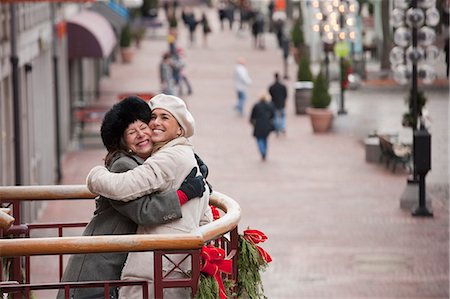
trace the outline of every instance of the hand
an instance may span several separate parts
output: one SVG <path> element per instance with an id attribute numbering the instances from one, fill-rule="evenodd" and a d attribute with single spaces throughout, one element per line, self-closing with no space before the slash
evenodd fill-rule
<path id="1" fill-rule="evenodd" d="M 179 189 L 180 190 L 185 193 L 189 200 L 194 198 L 201 197 L 203 194 L 205 190 L 205 183 L 203 177 L 199 175 L 200 176 L 195 176 L 198 169 L 194 167 L 189 174 L 185 179 L 181 185 Z"/>
<path id="2" fill-rule="evenodd" d="M 198 165 L 201 173 L 204 178 L 206 179 L 208 175 L 209 171 L 207 166 L 200 157 L 196 154 L 194 154 Z"/>

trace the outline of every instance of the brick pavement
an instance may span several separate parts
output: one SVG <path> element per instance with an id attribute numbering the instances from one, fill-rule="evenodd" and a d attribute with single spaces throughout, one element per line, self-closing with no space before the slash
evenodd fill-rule
<path id="1" fill-rule="evenodd" d="M 215 189 L 228 195 L 238 201 L 242 209 L 241 230 L 249 226 L 264 231 L 270 239 L 262 245 L 274 258 L 263 277 L 267 297 L 273 299 L 295 298 L 328 299 L 449 298 L 448 269 L 448 199 L 440 198 L 433 199 L 434 217 L 429 219 L 413 218 L 410 213 L 399 209 L 399 199 L 406 185 L 406 173 L 401 171 L 393 174 L 382 166 L 365 162 L 362 137 L 378 128 L 397 129 L 404 103 L 402 91 L 365 89 L 347 92 L 347 103 L 349 114 L 335 118 L 333 132 L 323 135 L 312 135 L 308 117 L 294 115 L 294 111 L 291 86 L 287 110 L 287 136 L 278 138 L 274 135 L 269 138 L 268 162 L 261 162 L 247 117 L 249 108 L 256 100 L 257 94 L 271 83 L 274 71 L 281 71 L 281 53 L 276 49 L 274 37 L 266 37 L 267 50 L 253 50 L 250 35 L 227 31 L 221 33 L 213 11 L 209 11 L 213 30 L 207 49 L 202 47 L 200 35 L 196 46 L 188 47 L 184 27 L 181 31 L 179 45 L 185 49 L 188 66 L 186 71 L 193 84 L 194 94 L 185 99 L 197 122 L 197 130 L 193 141 L 197 152 L 208 164 L 210 171 L 209 180 Z M 158 64 L 161 54 L 167 47 L 164 39 L 145 39 L 131 65 L 112 63 L 110 76 L 101 82 L 102 102 L 116 102 L 115 94 L 125 92 L 158 91 Z M 63 170 L 65 184 L 83 183 L 90 167 L 102 163 L 103 149 L 78 149 L 66 155 Z M 249 92 L 246 117 L 238 117 L 233 110 L 235 99 L 232 82 L 233 66 L 238 56 L 245 57 L 254 82 Z M 43 213 L 39 221 L 73 218 L 86 221 L 90 218 L 93 207 L 91 202 L 82 202 L 76 211 L 66 204 L 53 203 Z M 449 143 L 445 115 L 438 114 L 436 133 L 444 146 Z M 448 111 L 448 93 L 437 93 L 432 111 Z M 444 166 L 433 181 L 448 180 L 448 169 Z M 448 148 L 441 148 L 440 158 L 448 160 Z M 290 71 L 293 77 L 296 70 L 291 64 Z"/>

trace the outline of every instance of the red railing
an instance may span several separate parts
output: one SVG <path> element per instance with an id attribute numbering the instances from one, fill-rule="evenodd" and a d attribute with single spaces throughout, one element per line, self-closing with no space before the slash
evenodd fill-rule
<path id="1" fill-rule="evenodd" d="M 0 210 L 0 219 L 6 213 L 13 214 L 15 219 L 14 224 L 9 228 L 11 217 L 3 217 L 9 221 L 0 221 L 0 234 L 4 238 L 0 240 L 0 257 L 7 257 L 8 262 L 12 264 L 11 277 L 1 277 L 0 292 L 13 294 L 14 298 L 29 298 L 32 290 L 47 290 L 64 289 L 67 299 L 71 288 L 103 287 L 105 291 L 105 298 L 109 297 L 109 288 L 113 286 L 140 285 L 144 288 L 143 298 L 147 298 L 147 285 L 145 281 L 108 281 L 80 282 L 30 283 L 30 257 L 37 255 L 59 255 L 59 281 L 63 272 L 63 255 L 68 254 L 110 252 L 154 251 L 154 290 L 156 298 L 163 298 L 163 289 L 174 287 L 189 287 L 195 295 L 200 274 L 201 259 L 200 255 L 201 247 L 208 243 L 212 243 L 216 246 L 224 249 L 230 259 L 233 259 L 233 273 L 228 277 L 236 282 L 237 276 L 237 262 L 238 234 L 237 227 L 240 217 L 240 209 L 236 202 L 225 195 L 214 191 L 209 202 L 226 213 L 220 219 L 201 227 L 191 234 L 161 235 L 138 235 L 79 237 L 64 237 L 64 228 L 85 227 L 85 223 L 20 224 L 20 205 L 22 201 L 45 200 L 49 201 L 57 200 L 92 199 L 96 196 L 91 194 L 85 186 L 38 186 L 0 187 L 0 202 L 9 209 Z M 181 253 L 186 254 L 186 259 L 191 259 L 192 270 L 184 278 L 172 279 L 162 272 L 162 259 L 170 259 L 170 254 Z M 34 238 L 30 237 L 30 232 L 41 229 L 56 229 L 58 237 Z M 170 272 L 179 267 L 179 263 L 174 263 L 174 267 Z M 2 258 L 1 270 L 5 268 Z"/>

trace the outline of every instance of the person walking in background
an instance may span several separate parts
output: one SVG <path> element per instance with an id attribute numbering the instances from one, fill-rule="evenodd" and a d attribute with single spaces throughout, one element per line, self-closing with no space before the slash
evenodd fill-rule
<path id="1" fill-rule="evenodd" d="M 446 73 L 447 79 L 449 76 L 449 62 L 450 58 L 449 49 L 449 40 L 448 36 L 445 40 L 445 44 L 444 49 L 446 65 Z"/>
<path id="2" fill-rule="evenodd" d="M 283 62 L 283 70 L 284 76 L 282 77 L 286 80 L 290 79 L 289 78 L 288 61 L 290 53 L 290 38 L 285 34 L 283 34 L 282 37 L 281 43 Z"/>
<path id="3" fill-rule="evenodd" d="M 211 28 L 209 22 L 205 13 L 203 11 L 202 16 L 200 22 L 202 27 L 203 39 L 203 46 L 206 47 L 208 46 L 207 39 L 208 36 L 211 32 Z"/>
<path id="4" fill-rule="evenodd" d="M 174 74 L 176 85 L 178 89 L 178 94 L 181 96 L 185 94 L 185 92 L 183 86 L 185 86 L 186 87 L 187 95 L 191 95 L 193 91 L 189 80 L 186 74 L 185 70 L 186 66 L 185 59 L 183 59 L 184 55 L 184 51 L 180 48 L 177 48 L 175 53 L 172 57 Z"/>
<path id="5" fill-rule="evenodd" d="M 241 117 L 244 113 L 244 107 L 247 95 L 247 90 L 248 86 L 252 83 L 252 81 L 245 66 L 245 58 L 239 58 L 235 67 L 234 74 L 234 83 L 237 94 L 238 99 L 237 104 L 235 108 Z"/>
<path id="6" fill-rule="evenodd" d="M 273 123 L 275 111 L 273 105 L 269 103 L 270 99 L 270 95 L 265 91 L 259 95 L 259 100 L 253 107 L 251 112 L 250 121 L 254 128 L 253 135 L 256 139 L 257 145 L 263 161 L 265 161 L 267 156 L 267 152 L 268 146 L 267 139 L 270 133 L 274 128 Z"/>
<path id="7" fill-rule="evenodd" d="M 275 129 L 277 136 L 281 133 L 286 134 L 286 122 L 285 107 L 287 96 L 287 89 L 285 85 L 280 81 L 279 74 L 275 72 L 274 78 L 275 76 L 275 81 L 269 88 L 269 92 L 272 99 L 272 103 L 275 109 L 275 116 L 274 123 Z"/>
<path id="8" fill-rule="evenodd" d="M 190 46 L 193 46 L 195 42 L 195 34 L 198 22 L 196 19 L 194 12 L 190 7 L 183 9 L 182 16 L 182 18 L 184 23 L 188 29 L 189 33 L 189 40 Z"/>
<path id="9" fill-rule="evenodd" d="M 161 91 L 166 94 L 175 95 L 176 95 L 176 87 L 175 80 L 173 72 L 173 67 L 171 59 L 171 54 L 167 52 L 163 54 L 162 60 L 159 66 L 160 81 L 161 87 Z"/>

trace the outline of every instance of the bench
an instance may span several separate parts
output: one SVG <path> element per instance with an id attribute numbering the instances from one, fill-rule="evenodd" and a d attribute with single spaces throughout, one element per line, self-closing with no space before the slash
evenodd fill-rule
<path id="1" fill-rule="evenodd" d="M 412 170 L 411 164 L 412 162 L 411 151 L 411 147 L 407 145 L 399 143 L 393 143 L 388 135 L 378 135 L 379 140 L 379 144 L 381 153 L 379 162 L 381 163 L 385 162 L 387 169 L 392 163 L 392 172 L 395 173 L 397 165 L 400 164 L 402 165 L 404 169 L 408 170 L 410 173 Z"/>

